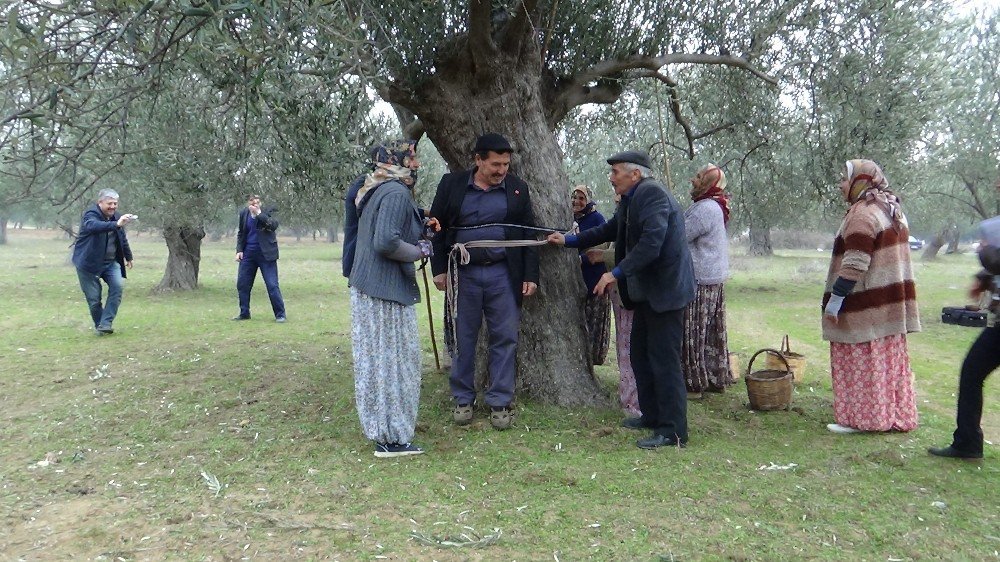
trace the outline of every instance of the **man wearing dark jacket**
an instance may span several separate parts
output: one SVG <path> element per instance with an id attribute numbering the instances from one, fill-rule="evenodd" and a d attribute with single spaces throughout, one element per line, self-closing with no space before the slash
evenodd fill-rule
<path id="1" fill-rule="evenodd" d="M 74 246 L 72 261 L 77 270 L 80 285 L 86 299 L 94 325 L 98 335 L 114 333 L 112 326 L 122 298 L 126 268 L 132 268 L 133 256 L 123 227 L 138 218 L 134 214 L 121 215 L 117 213 L 119 194 L 112 189 L 102 189 L 98 194 L 97 202 L 83 213 L 79 230 Z M 107 301 L 102 305 L 102 279 L 108 286 Z"/>
<path id="2" fill-rule="evenodd" d="M 476 343 L 484 316 L 489 334 L 489 364 L 490 384 L 485 393 L 485 400 L 492 410 L 490 420 L 495 429 L 507 429 L 513 421 L 512 402 L 514 398 L 517 344 L 521 298 L 535 294 L 539 278 L 538 252 L 528 247 L 472 248 L 468 265 L 458 265 L 457 319 L 455 327 L 457 355 L 452 364 L 450 385 L 455 405 L 453 420 L 459 424 L 468 424 L 473 418 Z M 506 226 L 486 226 L 495 223 L 534 226 L 534 216 L 527 184 L 508 172 L 513 150 L 506 138 L 498 134 L 488 133 L 478 138 L 474 149 L 475 167 L 470 170 L 446 174 L 440 181 L 431 209 L 431 216 L 439 221 L 443 232 L 434 238 L 434 253 L 431 261 L 435 285 L 440 290 L 445 290 L 449 252 L 454 244 L 482 240 L 508 240 L 532 238 L 523 229 Z"/>
<path id="3" fill-rule="evenodd" d="M 653 178 L 648 154 L 640 151 L 628 151 L 614 155 L 606 161 L 612 166 L 609 178 L 621 200 L 615 215 L 605 224 L 573 236 L 555 233 L 548 236 L 549 243 L 584 248 L 615 241 L 615 268 L 601 277 L 594 289 L 594 294 L 603 294 L 616 282 L 625 307 L 634 310 L 630 357 L 635 374 L 641 417 L 624 419 L 623 426 L 634 429 L 648 428 L 653 430 L 652 436 L 637 441 L 637 446 L 649 449 L 665 446 L 683 447 L 688 439 L 686 404 L 686 390 L 680 363 L 684 309 L 696 296 L 692 261 L 687 247 L 682 210 L 668 190 Z"/>
<path id="4" fill-rule="evenodd" d="M 262 210 L 260 196 L 252 195 L 248 198 L 247 207 L 240 211 L 236 251 L 236 260 L 239 264 L 237 282 L 240 310 L 239 314 L 233 320 L 247 320 L 251 319 L 250 306 L 250 296 L 258 268 L 265 283 L 276 322 L 282 323 L 286 321 L 285 307 L 279 286 L 277 262 L 279 255 L 276 234 L 278 222 L 273 208 Z"/>

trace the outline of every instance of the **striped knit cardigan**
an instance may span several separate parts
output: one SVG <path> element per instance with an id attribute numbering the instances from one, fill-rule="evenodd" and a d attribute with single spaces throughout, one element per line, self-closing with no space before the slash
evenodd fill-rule
<path id="1" fill-rule="evenodd" d="M 921 330 L 908 242 L 909 232 L 905 216 L 894 226 L 886 211 L 876 203 L 862 199 L 849 209 L 837 233 L 822 302 L 824 308 L 829 299 L 833 285 L 838 276 L 857 282 L 850 294 L 845 298 L 836 324 L 824 316 L 822 322 L 823 339 L 831 342 L 850 343 L 866 342 L 893 335 L 917 332 Z"/>

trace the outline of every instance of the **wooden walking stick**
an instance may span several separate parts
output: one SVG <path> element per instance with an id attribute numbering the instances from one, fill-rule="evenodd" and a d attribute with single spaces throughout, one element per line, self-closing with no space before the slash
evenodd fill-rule
<path id="1" fill-rule="evenodd" d="M 426 262 L 421 268 L 425 289 L 425 300 L 427 308 L 432 346 L 437 370 L 440 371 L 441 367 L 436 340 L 432 310 L 428 280 L 426 272 Z"/>

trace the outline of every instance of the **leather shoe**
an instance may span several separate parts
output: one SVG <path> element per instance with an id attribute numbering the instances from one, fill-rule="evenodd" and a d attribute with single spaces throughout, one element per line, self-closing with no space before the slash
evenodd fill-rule
<path id="1" fill-rule="evenodd" d="M 231 319 L 234 321 L 250 320 L 250 316 L 247 316 L 239 315 L 234 317 Z"/>
<path id="2" fill-rule="evenodd" d="M 641 416 L 636 417 L 628 417 L 624 419 L 621 423 L 622 427 L 630 429 L 639 430 L 644 429 L 646 426 L 643 424 Z"/>
<path id="3" fill-rule="evenodd" d="M 647 438 L 638 440 L 636 444 L 639 448 L 648 449 L 653 449 L 661 447 L 676 447 L 685 448 L 685 443 L 674 438 L 669 438 L 665 436 L 657 434 L 654 434 Z"/>
<path id="4" fill-rule="evenodd" d="M 982 452 L 978 453 L 965 452 L 956 449 L 950 445 L 949 446 L 937 448 L 928 448 L 928 453 L 935 456 L 968 460 L 978 460 L 983 458 Z"/>
<path id="5" fill-rule="evenodd" d="M 110 325 L 102 324 L 96 327 L 96 331 L 101 334 L 111 334 L 115 331 L 113 329 Z"/>

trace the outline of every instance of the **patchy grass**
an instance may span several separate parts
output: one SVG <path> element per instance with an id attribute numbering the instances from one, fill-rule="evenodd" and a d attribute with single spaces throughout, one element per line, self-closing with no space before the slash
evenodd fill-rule
<path id="1" fill-rule="evenodd" d="M 67 264 L 67 242 L 53 233 L 11 231 L 10 244 L 1 248 L 0 289 L 8 306 L 0 322 L 0 551 L 4 559 L 189 560 L 281 559 L 330 560 L 570 560 L 995 559 L 1000 548 L 997 447 L 988 445 L 986 463 L 976 465 L 927 457 L 925 447 L 947 442 L 952 427 L 958 366 L 977 330 L 941 325 L 939 307 L 961 303 L 976 261 L 970 256 L 943 256 L 934 264 L 916 263 L 925 331 L 910 337 L 922 426 L 910 434 L 838 436 L 824 430 L 832 417 L 827 348 L 818 330 L 819 301 L 828 255 L 801 251 L 767 259 L 734 258 L 734 277 L 727 287 L 732 346 L 746 362 L 756 349 L 775 346 L 789 333 L 793 349 L 807 355 L 806 382 L 797 388 L 792 412 L 754 413 L 747 408 L 744 386 L 690 403 L 691 446 L 683 450 L 642 451 L 632 445 L 639 434 L 620 428 L 618 411 L 568 410 L 522 401 L 516 429 L 495 433 L 478 413 L 475 424 L 462 428 L 451 425 L 446 376 L 435 371 L 427 337 L 418 441 L 429 453 L 404 460 L 376 460 L 359 430 L 353 403 L 347 291 L 339 272 L 339 245 L 282 239 L 281 280 L 290 322 L 273 324 L 262 284 L 254 293 L 252 321 L 236 323 L 235 267 L 231 241 L 205 244 L 199 292 L 150 296 L 167 258 L 161 241 L 146 235 L 133 239 L 136 258 L 114 336 L 94 337 L 74 272 Z M 1000 440 L 1000 400 L 988 391 L 984 429 L 989 440 Z M 597 370 L 610 391 L 616 386 L 616 370 L 604 366 Z"/>

